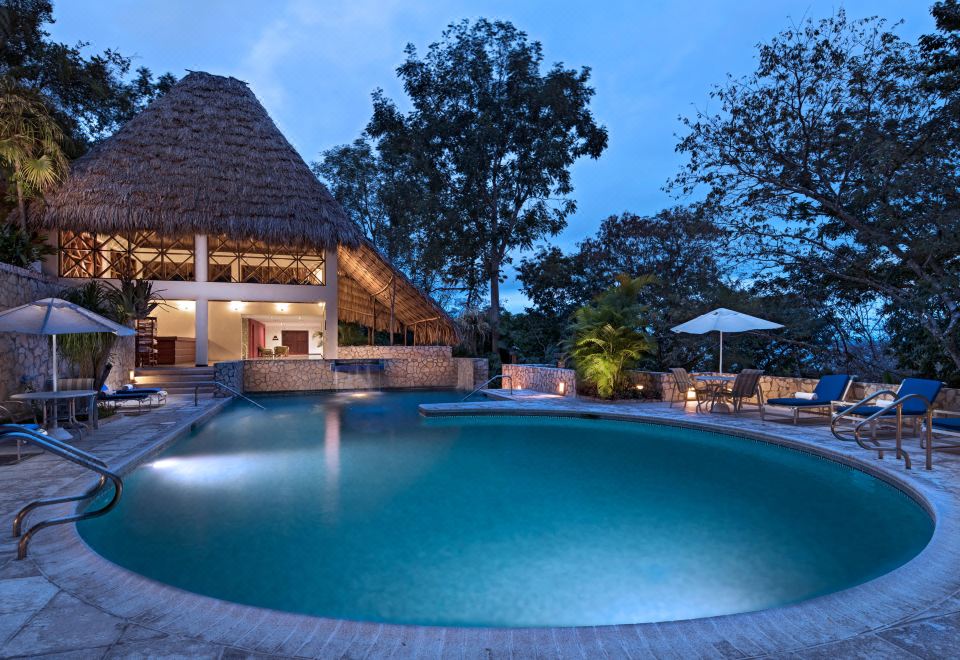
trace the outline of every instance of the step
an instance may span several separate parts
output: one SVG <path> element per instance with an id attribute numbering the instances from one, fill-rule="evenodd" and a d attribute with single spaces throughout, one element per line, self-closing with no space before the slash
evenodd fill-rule
<path id="1" fill-rule="evenodd" d="M 192 374 L 187 376 L 155 375 L 144 376 L 142 375 L 137 375 L 134 380 L 138 384 L 163 383 L 180 383 L 187 384 L 192 383 L 211 382 L 214 378 L 212 374 Z"/>
<path id="2" fill-rule="evenodd" d="M 136 376 L 170 375 L 175 376 L 196 374 L 213 375 L 216 371 L 211 367 L 143 367 L 133 370 Z"/>

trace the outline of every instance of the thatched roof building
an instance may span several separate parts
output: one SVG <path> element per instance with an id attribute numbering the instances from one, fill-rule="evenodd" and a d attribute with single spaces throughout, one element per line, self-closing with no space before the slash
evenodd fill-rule
<path id="1" fill-rule="evenodd" d="M 48 200 L 41 222 L 45 228 L 68 227 L 73 230 L 107 233 L 135 230 L 163 231 L 177 233 L 228 234 L 231 238 L 261 240 L 293 247 L 331 247 L 338 245 L 358 246 L 362 234 L 282 134 L 247 85 L 240 80 L 193 71 L 126 124 L 117 133 L 74 162 L 68 180 Z"/>
<path id="2" fill-rule="evenodd" d="M 232 239 L 261 241 L 290 248 L 337 250 L 340 279 L 338 318 L 383 330 L 409 330 L 419 343 L 457 343 L 456 327 L 444 311 L 400 273 L 373 247 L 272 121 L 247 84 L 237 79 L 193 71 L 109 138 L 72 164 L 69 178 L 49 197 L 38 222 L 43 228 L 107 234 L 145 230 L 171 236 L 190 234 L 224 235 Z"/>

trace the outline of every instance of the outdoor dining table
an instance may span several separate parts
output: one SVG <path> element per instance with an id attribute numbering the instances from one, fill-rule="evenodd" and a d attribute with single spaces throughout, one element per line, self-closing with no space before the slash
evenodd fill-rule
<path id="1" fill-rule="evenodd" d="M 715 385 L 719 387 L 736 380 L 736 376 L 730 375 L 699 375 L 694 377 L 696 381 Z M 723 402 L 718 402 L 714 394 L 710 407 L 710 412 L 731 412 L 729 406 Z"/>
<path id="2" fill-rule="evenodd" d="M 59 391 L 48 391 L 28 392 L 11 395 L 11 399 L 29 401 L 39 401 L 42 407 L 42 426 L 47 429 L 54 437 L 58 437 L 57 429 L 59 428 L 58 422 L 57 405 L 60 401 L 67 401 L 69 405 L 68 421 L 74 426 L 85 426 L 76 419 L 76 400 L 84 398 L 89 398 L 89 422 L 94 429 L 98 428 L 98 422 L 96 400 L 97 392 L 93 390 L 61 390 Z M 47 403 L 52 403 L 52 418 L 48 427 Z M 70 439 L 62 437 L 58 439 Z"/>

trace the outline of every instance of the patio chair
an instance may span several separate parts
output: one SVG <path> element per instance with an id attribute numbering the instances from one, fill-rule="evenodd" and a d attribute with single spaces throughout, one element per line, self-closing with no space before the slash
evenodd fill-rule
<path id="1" fill-rule="evenodd" d="M 21 401 L 11 400 L 0 403 L 0 423 L 6 423 L 10 425 L 20 427 L 46 436 L 46 431 L 39 425 L 36 415 L 36 411 L 27 402 Z M 21 447 L 25 442 L 19 438 L 15 440 L 16 446 L 16 462 L 19 463 L 22 459 Z"/>
<path id="2" fill-rule="evenodd" d="M 273 349 L 269 348 L 262 347 L 258 347 L 258 357 L 263 358 L 271 358 L 275 357 Z"/>
<path id="3" fill-rule="evenodd" d="M 843 401 L 834 401 L 831 406 L 831 430 L 834 436 L 841 440 L 853 440 L 863 448 L 878 451 L 878 457 L 882 459 L 885 449 L 877 441 L 877 428 L 882 423 L 893 423 L 896 436 L 896 457 L 904 460 L 907 468 L 911 468 L 911 461 L 908 453 L 901 448 L 902 426 L 905 419 L 913 424 L 914 435 L 919 435 L 921 421 L 926 420 L 927 441 L 920 444 L 926 451 L 926 469 L 932 469 L 932 409 L 943 386 L 942 382 L 929 379 L 908 378 L 903 380 L 897 390 L 883 390 L 873 393 L 853 404 Z M 869 426 L 872 446 L 865 444 L 861 437 L 861 428 Z M 894 399 L 879 405 L 869 405 L 883 395 Z M 852 429 L 842 429 L 838 426 L 843 419 L 853 423 Z M 852 437 L 844 437 L 843 433 L 852 431 Z"/>
<path id="4" fill-rule="evenodd" d="M 702 413 L 702 405 L 711 402 L 714 388 L 704 383 L 696 383 L 685 368 L 670 368 L 676 389 L 673 396 L 670 401 L 671 409 L 676 402 L 681 402 L 685 408 L 688 398 L 688 392 L 692 389 L 695 393 L 697 404 L 697 411 Z"/>
<path id="5" fill-rule="evenodd" d="M 942 382 L 929 379 L 908 378 L 903 380 L 896 391 L 886 390 L 876 392 L 855 403 L 844 401 L 834 401 L 832 407 L 832 415 L 834 419 L 851 418 L 861 418 L 861 420 L 872 417 L 874 422 L 887 421 L 896 416 L 898 407 L 902 416 L 909 419 L 913 425 L 915 435 L 919 434 L 920 423 L 935 402 L 943 386 Z M 879 405 L 866 405 L 882 396 L 892 396 L 895 402 Z M 872 424 L 871 429 L 875 438 L 876 424 Z M 901 399 L 905 399 L 901 406 L 893 405 Z"/>
<path id="6" fill-rule="evenodd" d="M 279 345 L 274 348 L 274 353 L 276 357 L 281 358 L 286 358 L 289 354 L 289 347 L 285 346 L 279 346 Z"/>
<path id="7" fill-rule="evenodd" d="M 786 408 L 792 410 L 793 425 L 798 423 L 801 410 L 808 411 L 817 411 L 829 413 L 832 401 L 843 401 L 853 380 L 851 376 L 844 374 L 824 376 L 820 378 L 812 394 L 812 399 L 789 397 L 768 399 L 761 411 L 761 418 L 766 420 L 766 407 L 770 406 Z"/>
<path id="8" fill-rule="evenodd" d="M 931 441 L 944 436 L 948 438 L 960 438 L 960 411 L 934 410 L 930 422 L 929 436 Z M 955 442 L 944 444 L 934 444 L 932 449 L 953 449 L 960 448 L 960 439 Z"/>
<path id="9" fill-rule="evenodd" d="M 151 403 L 150 398 L 154 389 L 149 392 L 145 391 L 133 391 L 129 390 L 111 391 L 108 389 L 105 383 L 112 369 L 112 364 L 107 363 L 105 366 L 98 381 L 98 390 L 97 401 L 110 405 L 111 403 L 114 409 L 127 402 L 136 402 L 138 411 L 142 410 L 142 406 L 144 402 Z"/>
<path id="10" fill-rule="evenodd" d="M 721 387 L 714 392 L 714 404 L 721 401 L 731 403 L 733 413 L 741 413 L 743 404 L 749 399 L 755 398 L 759 410 L 762 414 L 764 404 L 762 392 L 760 386 L 760 379 L 763 374 L 763 370 L 743 369 L 736 377 L 733 383 L 729 388 Z"/>

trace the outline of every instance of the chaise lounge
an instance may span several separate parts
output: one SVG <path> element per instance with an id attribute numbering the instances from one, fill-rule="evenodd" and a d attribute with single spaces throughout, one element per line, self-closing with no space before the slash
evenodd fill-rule
<path id="1" fill-rule="evenodd" d="M 821 376 L 812 394 L 812 398 L 787 397 L 767 399 L 766 405 L 792 410 L 793 424 L 798 424 L 801 411 L 828 413 L 833 401 L 843 401 L 853 380 L 851 376 L 844 374 Z M 761 411 L 761 418 L 766 420 L 766 409 Z"/>

